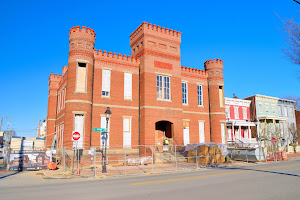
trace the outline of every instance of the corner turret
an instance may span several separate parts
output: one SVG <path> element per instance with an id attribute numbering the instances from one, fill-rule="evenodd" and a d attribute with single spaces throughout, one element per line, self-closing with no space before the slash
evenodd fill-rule
<path id="1" fill-rule="evenodd" d="M 225 115 L 225 102 L 224 91 L 223 68 L 223 61 L 220 59 L 211 59 L 209 60 L 208 60 L 204 63 L 205 71 L 207 71 L 208 76 L 207 77 L 208 84 L 209 100 L 210 119 L 211 135 L 211 141 L 217 143 L 224 143 L 226 142 L 225 125 L 226 120 Z"/>
<path id="2" fill-rule="evenodd" d="M 93 57 L 93 52 L 94 46 L 95 44 L 96 34 L 94 30 L 88 27 L 87 30 L 85 26 L 81 26 L 83 27 L 81 29 L 80 26 L 75 26 L 77 27 L 72 27 L 69 32 L 69 42 L 70 44 L 69 55 L 76 54 L 84 54 L 89 55 Z"/>

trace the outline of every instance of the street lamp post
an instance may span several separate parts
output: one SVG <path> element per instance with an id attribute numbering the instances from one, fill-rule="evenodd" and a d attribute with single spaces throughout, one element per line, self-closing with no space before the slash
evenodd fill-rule
<path id="1" fill-rule="evenodd" d="M 106 166 L 106 159 L 107 161 L 106 157 L 107 143 L 108 134 L 107 133 L 108 129 L 108 125 L 109 119 L 112 113 L 111 112 L 109 107 L 108 106 L 106 112 L 105 110 L 106 122 L 106 127 L 105 142 L 105 146 L 104 159 L 104 163 L 102 169 L 102 173 L 107 173 Z"/>

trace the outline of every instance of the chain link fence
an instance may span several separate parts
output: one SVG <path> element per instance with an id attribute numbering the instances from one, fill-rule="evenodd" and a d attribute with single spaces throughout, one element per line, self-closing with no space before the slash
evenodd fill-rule
<path id="1" fill-rule="evenodd" d="M 65 173 L 79 174 L 82 176 L 92 177 L 92 176 L 96 177 L 105 175 L 108 176 L 122 176 L 126 175 L 149 174 L 180 171 L 195 170 L 204 167 L 224 165 L 231 162 L 228 157 L 222 155 L 221 151 L 217 148 L 211 148 L 207 147 L 206 149 L 197 148 L 189 151 L 185 151 L 185 146 L 181 145 L 164 145 L 160 146 L 156 145 L 152 145 L 144 146 L 141 145 L 137 146 L 131 146 L 131 148 L 124 148 L 121 146 L 111 146 L 107 149 L 105 157 L 105 149 L 102 147 L 86 147 L 85 150 L 81 149 L 63 148 L 62 154 L 58 156 L 61 161 Z"/>
<path id="2" fill-rule="evenodd" d="M 139 145 L 128 148 L 121 146 L 108 146 L 105 154 L 105 148 L 100 146 L 86 147 L 83 149 L 78 149 L 65 147 L 57 149 L 49 146 L 42 149 L 38 148 L 34 148 L 29 150 L 24 150 L 16 148 L 5 147 L 4 156 L 4 163 L 9 171 L 12 165 L 21 165 L 30 169 L 35 166 L 35 170 L 44 169 L 47 162 L 52 161 L 56 163 L 61 172 L 65 174 L 71 174 L 89 177 L 114 176 L 119 176 L 145 174 L 153 174 L 158 173 L 195 170 L 206 167 L 218 167 L 226 165 L 232 165 L 241 164 L 241 162 L 253 163 L 261 161 L 282 161 L 287 160 L 286 152 L 275 148 L 259 147 L 249 143 L 241 146 L 232 146 L 228 145 L 227 150 L 228 154 L 224 156 L 219 148 L 205 147 L 198 147 L 192 150 L 186 151 L 186 146 L 180 145 Z M 10 154 L 18 154 L 22 152 L 22 160 L 19 156 L 14 157 Z M 31 152 L 32 155 L 27 156 L 25 155 Z M 40 165 L 34 163 L 42 163 L 43 167 Z M 29 159 L 30 156 L 33 158 Z"/>

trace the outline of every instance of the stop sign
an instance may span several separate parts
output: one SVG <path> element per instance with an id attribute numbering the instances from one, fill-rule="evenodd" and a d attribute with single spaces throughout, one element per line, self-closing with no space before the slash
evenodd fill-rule
<path id="1" fill-rule="evenodd" d="M 275 144 L 277 143 L 277 139 L 276 138 L 272 138 L 271 141 L 274 145 Z"/>
<path id="2" fill-rule="evenodd" d="M 73 140 L 77 141 L 78 140 L 80 139 L 80 133 L 78 132 L 73 132 L 72 136 Z"/>

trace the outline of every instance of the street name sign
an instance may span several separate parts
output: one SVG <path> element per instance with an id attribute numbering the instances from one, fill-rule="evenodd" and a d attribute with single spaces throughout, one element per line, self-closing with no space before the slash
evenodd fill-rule
<path id="1" fill-rule="evenodd" d="M 93 128 L 93 131 L 97 131 L 102 132 L 106 130 L 105 128 Z"/>

